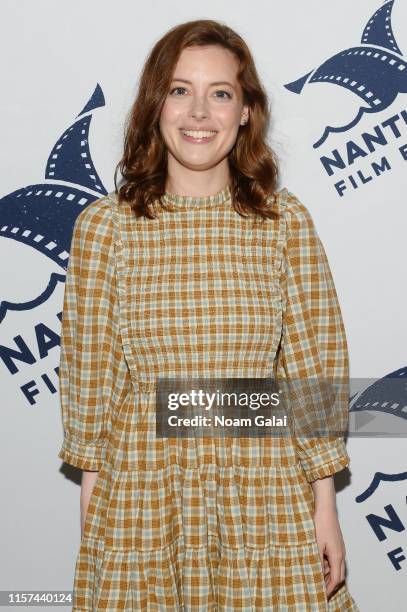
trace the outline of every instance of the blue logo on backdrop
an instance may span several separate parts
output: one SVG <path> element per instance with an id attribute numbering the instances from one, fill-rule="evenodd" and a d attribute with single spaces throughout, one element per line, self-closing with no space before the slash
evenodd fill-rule
<path id="1" fill-rule="evenodd" d="M 66 269 L 68 260 L 73 227 L 77 216 L 85 206 L 107 192 L 102 183 L 93 164 L 89 148 L 89 130 L 92 118 L 92 111 L 105 105 L 103 93 L 98 84 L 92 96 L 78 115 L 78 120 L 65 130 L 52 149 L 47 162 L 44 182 L 18 189 L 0 199 L 0 205 L 2 224 L 0 236 L 19 241 L 39 251 Z M 5 317 L 4 304 L 2 304 L 0 321 Z"/>
<path id="2" fill-rule="evenodd" d="M 407 471 L 394 474 L 376 472 L 370 484 L 365 491 L 358 495 L 354 500 L 358 503 L 371 503 L 372 507 L 370 512 L 365 515 L 368 525 L 378 543 L 385 543 L 387 556 L 392 568 L 396 571 L 407 568 L 407 550 L 399 540 L 399 534 L 405 531 L 407 526 L 407 520 L 405 488 L 401 488 L 393 485 L 400 483 L 407 484 Z"/>
<path id="3" fill-rule="evenodd" d="M 359 504 L 364 504 L 365 516 L 369 531 L 377 542 L 383 545 L 389 567 L 396 571 L 403 569 L 407 571 L 407 550 L 405 546 L 405 541 L 400 541 L 400 533 L 405 532 L 407 525 L 407 500 L 406 495 L 407 471 L 403 471 L 393 474 L 376 471 L 369 486 L 354 499 Z M 407 367 L 399 369 L 376 381 L 361 392 L 354 395 L 350 402 L 350 414 L 356 416 L 358 421 L 358 435 L 372 435 L 368 432 L 383 432 L 384 437 L 392 433 L 406 440 L 407 402 Z"/>
<path id="4" fill-rule="evenodd" d="M 361 392 L 356 394 L 351 398 L 350 407 L 350 412 L 357 414 L 366 412 L 381 413 L 386 419 L 386 415 L 391 415 L 407 421 L 407 367 L 403 367 L 391 373 L 376 381 Z M 383 428 L 383 433 L 391 434 L 390 427 L 387 429 Z M 372 419 L 367 418 L 366 422 Z"/>
<path id="5" fill-rule="evenodd" d="M 13 240 L 25 247 L 20 249 L 16 258 L 22 276 L 26 269 L 37 264 L 38 279 L 43 278 L 47 286 L 39 291 L 36 287 L 30 287 L 29 276 L 25 285 L 25 295 L 30 295 L 30 291 L 35 291 L 34 295 L 22 301 L 17 299 L 4 299 L 0 304 L 0 324 L 3 323 L 0 357 L 8 372 L 17 376 L 13 380 L 31 405 L 36 404 L 34 397 L 40 393 L 35 375 L 41 382 L 41 389 L 55 394 L 58 390 L 55 382 L 43 368 L 42 360 L 52 354 L 51 349 L 60 345 L 59 329 L 53 329 L 40 319 L 56 309 L 60 311 L 61 305 L 57 294 L 65 280 L 65 273 L 55 272 L 55 263 L 65 272 L 67 268 L 73 228 L 78 215 L 89 204 L 107 193 L 93 164 L 89 147 L 89 132 L 93 111 L 105 105 L 105 99 L 99 83 L 90 98 L 73 123 L 64 131 L 51 150 L 46 166 L 44 181 L 18 189 L 0 199 L 0 238 Z M 9 289 L 3 283 L 3 295 L 8 289 L 13 296 L 22 290 L 17 289 L 12 281 Z M 38 372 L 31 373 L 28 382 L 25 367 L 38 367 Z M 12 260 L 15 250 L 6 246 Z M 19 334 L 15 336 L 15 327 L 18 323 Z M 57 317 L 61 321 L 62 313 L 58 311 Z M 18 313 L 18 321 L 12 317 Z M 32 249 L 37 252 L 34 258 Z"/>
<path id="6" fill-rule="evenodd" d="M 296 80 L 284 85 L 290 91 L 300 95 L 306 85 L 314 83 L 327 83 L 337 85 L 351 92 L 363 102 L 354 118 L 347 124 L 339 127 L 327 126 L 318 141 L 313 146 L 316 150 L 323 145 L 331 134 L 342 134 L 354 128 L 365 114 L 377 113 L 386 109 L 394 102 L 400 93 L 407 93 L 407 64 L 393 34 L 391 20 L 394 0 L 386 1 L 368 21 L 363 31 L 360 45 L 343 50 L 326 60 L 318 67 Z M 344 151 L 337 148 L 319 157 L 323 167 L 329 177 L 347 168 L 366 157 L 372 168 L 359 170 L 334 184 L 338 193 L 341 197 L 349 186 L 356 189 L 387 171 L 392 170 L 388 157 L 384 156 L 379 160 L 370 161 L 370 157 L 380 147 L 387 146 L 390 141 L 402 137 L 400 129 L 407 128 L 407 111 L 403 108 L 399 112 L 388 117 L 373 128 L 372 132 L 363 132 L 344 144 Z M 407 162 L 407 143 L 397 148 L 403 160 Z"/>

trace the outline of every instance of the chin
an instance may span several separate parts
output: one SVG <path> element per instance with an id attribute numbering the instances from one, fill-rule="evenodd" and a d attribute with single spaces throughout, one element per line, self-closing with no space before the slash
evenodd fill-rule
<path id="1" fill-rule="evenodd" d="M 182 161 L 181 163 L 182 165 L 190 170 L 202 171 L 211 169 L 217 165 L 218 161 L 210 160 L 208 160 L 208 161 L 200 163 L 195 163 L 191 161 L 190 162 L 186 161 Z"/>

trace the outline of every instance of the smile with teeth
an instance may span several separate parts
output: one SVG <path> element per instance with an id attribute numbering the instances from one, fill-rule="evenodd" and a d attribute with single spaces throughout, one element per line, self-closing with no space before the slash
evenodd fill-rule
<path id="1" fill-rule="evenodd" d="M 211 137 L 217 133 L 216 131 L 204 131 L 186 130 L 182 130 L 182 133 L 187 136 L 198 139 Z"/>

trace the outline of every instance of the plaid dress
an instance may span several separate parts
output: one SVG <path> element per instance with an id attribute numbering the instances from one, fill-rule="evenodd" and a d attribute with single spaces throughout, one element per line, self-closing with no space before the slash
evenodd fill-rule
<path id="1" fill-rule="evenodd" d="M 341 612 L 358 610 L 345 584 L 327 601 L 313 522 L 313 480 L 338 472 L 350 463 L 343 438 L 249 437 L 160 438 L 155 435 L 155 393 L 157 377 L 270 378 L 277 372 L 281 376 L 348 376 L 348 358 L 345 331 L 326 255 L 307 208 L 285 188 L 272 201 L 280 217 L 256 222 L 241 217 L 232 207 L 229 186 L 214 195 L 203 197 L 182 196 L 166 193 L 157 219 L 136 218 L 128 204 L 119 202 L 114 192 L 95 201 L 80 213 L 74 227 L 64 295 L 59 378 L 64 440 L 58 456 L 67 463 L 83 469 L 100 471 L 90 499 L 75 569 L 73 611 L 210 611 Z"/>

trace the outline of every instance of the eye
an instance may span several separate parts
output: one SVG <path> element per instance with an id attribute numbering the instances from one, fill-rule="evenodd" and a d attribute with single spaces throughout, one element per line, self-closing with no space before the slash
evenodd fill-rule
<path id="1" fill-rule="evenodd" d="M 226 96 L 230 99 L 232 98 L 231 94 L 228 92 L 224 90 L 218 90 L 214 93 L 219 93 L 226 94 Z M 224 96 L 221 96 L 221 98 L 224 98 Z M 219 97 L 218 95 L 217 97 Z"/>
<path id="2" fill-rule="evenodd" d="M 171 90 L 170 91 L 170 95 L 172 95 L 175 91 L 180 90 L 184 90 L 185 92 L 186 88 L 179 86 L 177 87 L 176 87 Z"/>
<path id="3" fill-rule="evenodd" d="M 224 98 L 228 98 L 231 99 L 232 95 L 228 92 L 224 90 L 218 90 L 214 93 L 217 94 L 225 94 L 220 96 L 216 95 L 216 97 Z M 185 92 L 187 91 L 185 87 L 179 86 L 170 90 L 170 95 L 179 95 L 174 93 L 176 92 Z"/>

